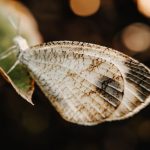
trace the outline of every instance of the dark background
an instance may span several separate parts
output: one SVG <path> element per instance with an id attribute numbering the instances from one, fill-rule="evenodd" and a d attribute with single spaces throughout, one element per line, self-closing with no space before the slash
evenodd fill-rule
<path id="1" fill-rule="evenodd" d="M 0 77 L 0 98 L 1 102 L 0 107 L 0 150 L 4 145 L 4 149 L 11 148 L 11 149 L 34 150 L 109 150 L 133 150 L 150 149 L 150 107 L 148 106 L 133 117 L 126 120 L 100 124 L 100 125 L 90 127 L 80 126 L 64 121 L 50 104 L 44 95 L 36 85 L 34 96 L 33 97 L 34 107 L 17 95 L 13 88 Z M 128 25 L 135 22 L 141 22 L 149 25 L 150 20 L 138 12 L 134 1 L 130 0 L 103 0 L 99 11 L 93 15 L 88 17 L 81 17 L 74 15 L 69 6 L 69 1 L 65 0 L 22 0 L 21 2 L 26 5 L 33 14 L 37 21 L 38 22 L 40 31 L 43 37 L 45 42 L 56 40 L 73 40 L 90 42 L 115 48 L 139 60 L 148 66 L 150 66 L 150 50 L 139 53 L 132 52 L 126 49 L 122 43 L 119 35 L 123 28 Z"/>

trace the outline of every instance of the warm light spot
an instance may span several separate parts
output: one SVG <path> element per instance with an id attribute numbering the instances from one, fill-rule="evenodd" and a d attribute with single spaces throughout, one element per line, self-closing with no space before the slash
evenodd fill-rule
<path id="1" fill-rule="evenodd" d="M 72 10 L 76 15 L 83 16 L 88 16 L 92 15 L 97 12 L 100 6 L 100 0 L 70 0 L 70 6 Z"/>
<path id="2" fill-rule="evenodd" d="M 139 11 L 144 15 L 148 17 L 150 17 L 150 0 L 137 0 L 137 6 Z"/>
<path id="3" fill-rule="evenodd" d="M 125 28 L 122 34 L 122 39 L 125 46 L 129 49 L 133 51 L 139 52 L 147 49 L 150 47 L 150 27 L 147 25 L 140 23 L 135 23 L 130 25 Z"/>

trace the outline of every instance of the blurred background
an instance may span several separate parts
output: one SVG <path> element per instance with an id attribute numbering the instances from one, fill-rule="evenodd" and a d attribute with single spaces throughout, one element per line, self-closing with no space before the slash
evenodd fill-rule
<path id="1" fill-rule="evenodd" d="M 0 140 L 0 149 L 4 146 L 5 150 L 10 147 L 13 149 L 32 150 L 115 150 L 133 150 L 150 149 L 150 107 L 148 106 L 133 117 L 126 120 L 106 123 L 91 127 L 80 126 L 64 121 L 50 104 L 47 99 L 37 86 L 36 87 L 33 97 L 34 107 L 20 97 L 10 85 L 0 76 Z M 144 63 L 146 65 L 150 67 L 150 0 L 43 0 L 39 1 L 35 0 L 18 0 L 18 2 L 22 2 L 31 12 L 35 18 L 39 27 L 40 32 L 45 42 L 57 40 L 72 40 L 88 42 L 110 47 L 129 55 Z"/>

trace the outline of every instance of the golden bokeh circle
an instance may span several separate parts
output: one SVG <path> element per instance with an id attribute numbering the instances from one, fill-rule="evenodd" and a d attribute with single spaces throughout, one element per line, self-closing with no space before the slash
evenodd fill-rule
<path id="1" fill-rule="evenodd" d="M 137 7 L 140 12 L 147 17 L 150 17 L 150 0 L 137 0 Z"/>
<path id="2" fill-rule="evenodd" d="M 70 0 L 70 5 L 71 9 L 76 15 L 81 16 L 89 16 L 94 14 L 99 10 L 101 2 L 100 0 Z"/>

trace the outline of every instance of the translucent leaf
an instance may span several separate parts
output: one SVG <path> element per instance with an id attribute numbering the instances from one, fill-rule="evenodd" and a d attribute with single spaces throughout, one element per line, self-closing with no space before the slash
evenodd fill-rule
<path id="1" fill-rule="evenodd" d="M 34 82 L 26 69 L 22 64 L 17 65 L 9 74 L 7 73 L 9 70 L 17 60 L 17 57 L 18 51 L 10 51 L 10 55 L 7 55 L 6 51 L 11 47 L 14 45 L 13 40 L 14 37 L 18 34 L 16 29 L 11 25 L 10 18 L 15 20 L 13 21 L 17 24 L 17 18 L 21 18 L 19 21 L 20 23 L 18 31 L 19 31 L 21 35 L 27 38 L 28 42 L 32 45 L 36 43 L 40 43 L 42 41 L 39 33 L 37 29 L 36 23 L 33 18 L 31 14 L 19 3 L 15 2 L 11 2 L 14 4 L 6 4 L 6 2 L 0 2 L 0 73 L 15 89 L 19 95 L 20 95 L 29 102 L 32 103 L 31 99 L 34 89 Z M 23 26 L 22 22 L 21 24 L 23 18 L 27 18 L 25 23 L 30 22 L 27 26 Z M 17 11 L 15 6 L 20 7 Z M 33 37 L 35 38 L 31 38 L 31 35 L 35 36 Z M 22 10 L 24 11 L 19 11 Z"/>

